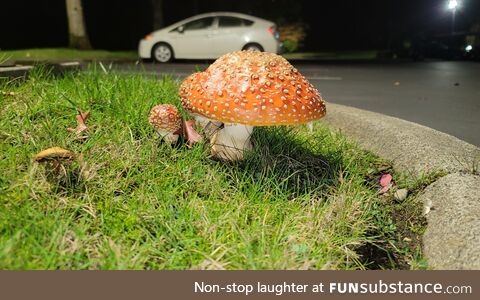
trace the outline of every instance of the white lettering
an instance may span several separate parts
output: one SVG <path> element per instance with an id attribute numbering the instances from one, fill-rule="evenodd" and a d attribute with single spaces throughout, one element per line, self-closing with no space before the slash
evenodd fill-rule
<path id="1" fill-rule="evenodd" d="M 194 288 L 194 292 L 197 293 L 197 292 L 204 293 L 216 293 L 220 292 L 220 286 L 216 284 L 214 285 L 206 284 L 203 282 L 200 283 L 196 282 L 195 281 Z"/>

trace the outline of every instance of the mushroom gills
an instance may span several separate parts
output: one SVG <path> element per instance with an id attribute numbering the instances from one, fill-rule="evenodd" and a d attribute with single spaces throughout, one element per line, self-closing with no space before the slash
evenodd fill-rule
<path id="1" fill-rule="evenodd" d="M 196 120 L 200 127 L 203 131 L 203 133 L 209 140 L 214 136 L 216 132 L 222 128 L 223 128 L 223 123 L 209 119 L 199 115 L 194 115 Z"/>
<path id="2" fill-rule="evenodd" d="M 245 151 L 252 149 L 252 145 L 250 140 L 251 134 L 253 130 L 253 126 L 249 126 L 238 124 L 224 124 L 224 128 L 217 131 L 214 135 L 211 140 L 212 149 L 211 152 L 214 157 L 224 160 L 230 161 L 243 159 Z"/>

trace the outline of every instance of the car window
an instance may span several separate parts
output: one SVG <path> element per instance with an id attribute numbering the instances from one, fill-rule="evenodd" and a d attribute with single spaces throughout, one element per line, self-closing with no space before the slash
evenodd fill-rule
<path id="1" fill-rule="evenodd" d="M 218 26 L 221 27 L 239 27 L 243 25 L 242 19 L 234 17 L 222 16 L 224 17 L 219 17 Z"/>
<path id="2" fill-rule="evenodd" d="M 185 31 L 192 30 L 206 29 L 212 25 L 214 18 L 212 17 L 205 17 L 207 18 L 203 18 L 192 21 L 187 23 L 183 25 Z"/>
<path id="3" fill-rule="evenodd" d="M 244 26 L 251 26 L 254 22 L 250 20 L 244 19 L 242 19 Z"/>

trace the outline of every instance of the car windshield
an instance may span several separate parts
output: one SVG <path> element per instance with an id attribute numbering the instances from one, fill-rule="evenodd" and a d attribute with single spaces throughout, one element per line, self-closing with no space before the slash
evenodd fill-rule
<path id="1" fill-rule="evenodd" d="M 187 23 L 183 25 L 185 31 L 190 30 L 194 30 L 205 29 L 209 27 L 211 27 L 212 24 L 214 19 L 213 17 L 205 17 L 207 18 L 203 18 L 192 21 Z"/>

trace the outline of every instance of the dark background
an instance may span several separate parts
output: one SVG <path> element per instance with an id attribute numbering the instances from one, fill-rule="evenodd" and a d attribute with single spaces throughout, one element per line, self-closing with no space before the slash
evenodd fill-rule
<path id="1" fill-rule="evenodd" d="M 404 41 L 422 37 L 430 38 L 449 35 L 451 31 L 451 12 L 446 9 L 446 0 L 341 0 L 319 1 L 285 0 L 240 0 L 236 1 L 218 0 L 164 0 L 164 18 L 167 25 L 198 13 L 213 11 L 233 11 L 246 13 L 272 20 L 278 23 L 297 21 L 304 21 L 309 27 L 303 49 L 309 51 L 384 49 L 394 48 Z M 12 49 L 42 47 L 66 47 L 68 43 L 67 23 L 64 0 L 35 1 L 29 0 L 2 0 L 0 6 L 0 49 Z M 83 0 L 87 30 L 94 48 L 113 50 L 136 49 L 138 40 L 153 29 L 153 21 L 152 6 L 150 0 L 121 1 Z M 462 0 L 462 7 L 457 13 L 455 27 L 459 35 L 468 32 L 474 24 L 480 22 L 480 0 Z"/>

